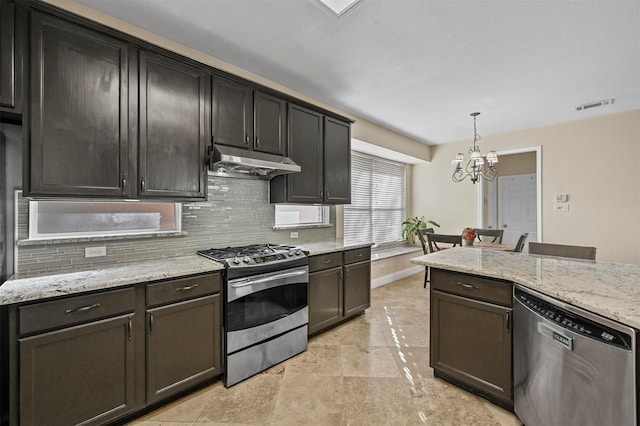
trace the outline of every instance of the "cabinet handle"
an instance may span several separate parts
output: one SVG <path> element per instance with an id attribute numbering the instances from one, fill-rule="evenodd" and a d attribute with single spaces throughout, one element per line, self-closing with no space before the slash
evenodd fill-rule
<path id="1" fill-rule="evenodd" d="M 478 290 L 480 287 L 477 285 L 468 284 L 459 282 L 457 282 L 457 285 L 467 289 L 471 289 Z"/>
<path id="2" fill-rule="evenodd" d="M 150 313 L 149 318 L 149 331 L 150 335 L 151 335 L 153 331 L 154 319 L 153 315 L 154 314 Z"/>
<path id="3" fill-rule="evenodd" d="M 127 177 L 126 173 L 123 173 L 122 182 L 122 186 L 125 192 L 126 192 L 127 178 Z"/>
<path id="4" fill-rule="evenodd" d="M 506 328 L 506 333 L 509 334 L 510 332 L 510 312 L 507 312 L 505 316 Z"/>
<path id="5" fill-rule="evenodd" d="M 256 144 L 259 148 L 260 146 L 260 139 L 258 136 L 256 139 Z"/>
<path id="6" fill-rule="evenodd" d="M 175 291 L 178 292 L 191 290 L 198 287 L 198 284 L 196 284 L 192 285 L 183 287 L 176 288 Z"/>
<path id="7" fill-rule="evenodd" d="M 128 319 L 127 330 L 128 328 L 128 340 L 131 341 L 132 339 L 132 319 L 130 316 Z"/>
<path id="8" fill-rule="evenodd" d="M 141 191 L 145 192 L 145 179 L 143 175 L 141 178 Z"/>
<path id="9" fill-rule="evenodd" d="M 248 133 L 245 133 L 245 145 L 249 145 L 249 137 Z"/>
<path id="10" fill-rule="evenodd" d="M 364 254 L 360 253 L 355 256 L 357 257 L 362 257 L 363 255 Z"/>
<path id="11" fill-rule="evenodd" d="M 100 307 L 100 303 L 95 303 L 95 304 L 84 306 L 79 308 L 67 309 L 65 310 L 65 314 L 70 314 L 76 312 L 82 312 L 90 310 L 96 308 Z"/>
<path id="12" fill-rule="evenodd" d="M 332 259 L 327 259 L 323 260 L 324 265 L 325 264 L 328 264 L 332 262 Z"/>
<path id="13" fill-rule="evenodd" d="M 340 269 L 339 272 L 340 279 L 343 279 L 344 277 L 344 273 L 342 269 Z"/>

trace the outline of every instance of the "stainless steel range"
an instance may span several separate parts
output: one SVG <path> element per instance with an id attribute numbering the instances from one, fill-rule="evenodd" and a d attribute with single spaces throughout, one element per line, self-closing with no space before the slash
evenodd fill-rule
<path id="1" fill-rule="evenodd" d="M 308 272 L 308 258 L 306 252 L 296 247 L 271 244 L 265 244 L 198 251 L 198 254 L 226 265 L 226 275 L 224 317 L 225 339 L 225 371 L 224 378 L 225 386 L 229 387 L 264 370 L 306 350 L 307 346 L 308 312 L 307 302 Z"/>

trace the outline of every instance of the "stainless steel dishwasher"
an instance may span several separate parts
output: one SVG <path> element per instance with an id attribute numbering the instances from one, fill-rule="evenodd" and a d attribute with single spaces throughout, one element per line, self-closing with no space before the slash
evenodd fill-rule
<path id="1" fill-rule="evenodd" d="M 575 425 L 619 426 L 636 424 L 636 392 L 635 331 L 631 328 L 520 286 L 514 286 L 513 321 L 514 410 L 521 421 L 528 426 Z"/>

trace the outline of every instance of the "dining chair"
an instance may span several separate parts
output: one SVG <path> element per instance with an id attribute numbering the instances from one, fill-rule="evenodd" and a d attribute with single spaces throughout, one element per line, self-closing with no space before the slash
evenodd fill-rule
<path id="1" fill-rule="evenodd" d="M 596 254 L 596 247 L 582 246 L 568 245 L 534 242 L 529 242 L 529 254 L 533 254 L 571 258 L 590 260 L 595 260 Z"/>
<path id="2" fill-rule="evenodd" d="M 519 238 L 513 251 L 514 252 L 521 253 L 524 247 L 525 242 L 528 237 L 528 233 L 523 233 Z"/>
<path id="3" fill-rule="evenodd" d="M 475 232 L 477 236 L 478 241 L 483 242 L 481 241 L 496 243 L 502 243 L 503 233 L 504 235 L 504 230 L 500 229 L 488 229 L 474 228 Z M 485 238 L 484 240 L 480 237 L 493 237 L 493 240 L 490 240 L 490 238 Z"/>
<path id="4" fill-rule="evenodd" d="M 428 247 L 431 253 L 439 251 L 449 247 L 439 247 L 437 243 L 443 243 L 452 244 L 451 248 L 452 247 L 461 246 L 462 242 L 462 235 L 458 234 L 458 235 L 443 234 L 427 233 L 427 237 Z"/>
<path id="5" fill-rule="evenodd" d="M 429 233 L 434 233 L 434 228 L 424 228 L 422 229 L 418 229 L 418 234 L 423 250 L 423 254 L 428 254 L 429 252 L 426 236 Z M 424 287 L 425 289 L 428 282 L 430 281 L 429 276 L 429 266 L 425 266 Z"/>

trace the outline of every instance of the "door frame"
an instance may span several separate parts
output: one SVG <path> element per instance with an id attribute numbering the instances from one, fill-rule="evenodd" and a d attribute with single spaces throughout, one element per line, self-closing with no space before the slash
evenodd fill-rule
<path id="1" fill-rule="evenodd" d="M 531 152 L 536 152 L 536 198 L 537 233 L 537 241 L 543 241 L 542 214 L 542 160 L 542 146 L 538 146 L 510 149 L 497 151 L 498 156 Z M 479 182 L 477 194 L 477 226 L 482 228 L 484 221 L 483 194 L 484 192 L 484 181 L 482 178 Z"/>

